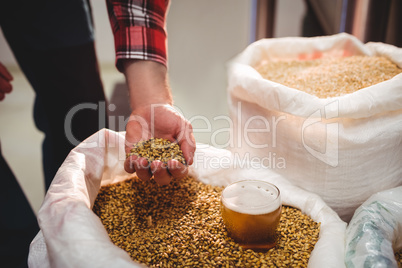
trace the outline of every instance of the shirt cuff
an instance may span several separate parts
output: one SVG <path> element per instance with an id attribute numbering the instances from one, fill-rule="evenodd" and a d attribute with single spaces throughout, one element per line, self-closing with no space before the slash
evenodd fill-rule
<path id="1" fill-rule="evenodd" d="M 131 27 L 118 28 L 114 35 L 116 54 L 116 66 L 118 70 L 122 72 L 122 60 L 128 59 L 139 60 L 148 60 L 155 61 L 167 66 L 167 37 L 164 29 L 156 29 L 139 26 L 129 26 Z"/>

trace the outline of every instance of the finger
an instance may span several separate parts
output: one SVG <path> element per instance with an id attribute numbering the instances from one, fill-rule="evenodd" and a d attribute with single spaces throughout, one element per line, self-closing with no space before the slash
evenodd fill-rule
<path id="1" fill-rule="evenodd" d="M 145 158 L 141 157 L 142 158 L 138 158 L 135 162 L 134 160 L 134 165 L 136 172 L 137 177 L 142 180 L 145 181 L 147 181 L 151 179 L 153 175 L 151 172 L 149 163 L 148 162 Z"/>
<path id="2" fill-rule="evenodd" d="M 177 179 L 181 179 L 187 176 L 188 172 L 188 170 L 187 166 L 184 165 L 178 161 L 172 159 L 171 161 L 170 159 L 167 163 L 168 172 L 171 174 L 173 178 Z"/>
<path id="3" fill-rule="evenodd" d="M 0 92 L 7 93 L 11 92 L 12 88 L 12 87 L 11 83 L 7 80 L 0 76 Z"/>
<path id="4" fill-rule="evenodd" d="M 195 151 L 196 149 L 196 144 L 194 136 L 192 132 L 191 133 L 187 132 L 189 133 L 182 139 L 179 142 L 180 147 L 183 153 L 183 155 L 186 161 L 187 165 L 192 165 Z"/>
<path id="5" fill-rule="evenodd" d="M 5 98 L 5 94 L 1 92 L 0 93 L 0 101 L 1 101 Z"/>
<path id="6" fill-rule="evenodd" d="M 138 156 L 134 155 L 130 155 L 132 156 L 127 157 L 124 163 L 124 168 L 127 173 L 133 173 L 135 172 L 135 168 L 134 163 L 136 159 L 137 161 Z"/>
<path id="7" fill-rule="evenodd" d="M 162 162 L 158 160 L 151 162 L 151 170 L 153 174 L 155 181 L 160 185 L 166 185 L 170 183 L 172 179 L 171 175 L 169 174 L 167 169 L 167 165 Z"/>
<path id="8" fill-rule="evenodd" d="M 9 72 L 5 66 L 1 63 L 0 64 L 0 76 L 4 78 L 4 79 L 8 81 L 12 81 L 13 79 L 12 75 Z"/>
<path id="9" fill-rule="evenodd" d="M 133 145 L 134 144 L 142 140 L 146 140 L 150 138 L 148 131 L 148 124 L 144 118 L 140 116 L 136 115 L 130 115 L 129 120 L 126 125 L 125 145 L 126 153 L 128 153 L 131 149 Z"/>

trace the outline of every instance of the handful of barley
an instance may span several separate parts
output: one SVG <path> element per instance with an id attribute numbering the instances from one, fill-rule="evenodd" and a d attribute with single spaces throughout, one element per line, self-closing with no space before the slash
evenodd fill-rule
<path id="1" fill-rule="evenodd" d="M 127 157 L 133 155 L 137 155 L 137 156 L 146 158 L 150 164 L 153 160 L 159 160 L 162 162 L 167 163 L 169 160 L 174 159 L 184 164 L 186 163 L 184 158 L 183 153 L 177 143 L 173 143 L 166 139 L 158 138 L 151 138 L 151 139 L 144 141 L 139 142 L 133 145 L 133 147 L 127 155 Z"/>
<path id="2" fill-rule="evenodd" d="M 395 253 L 395 257 L 398 265 L 398 268 L 402 268 L 402 250 L 399 250 L 399 251 Z"/>

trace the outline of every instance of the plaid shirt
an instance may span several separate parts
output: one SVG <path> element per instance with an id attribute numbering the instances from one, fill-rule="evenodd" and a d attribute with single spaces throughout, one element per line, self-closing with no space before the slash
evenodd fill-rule
<path id="1" fill-rule="evenodd" d="M 167 65 L 167 36 L 165 28 L 165 17 L 168 8 L 169 0 L 107 0 L 107 4 L 109 16 L 114 36 L 116 55 L 116 66 L 121 71 L 121 59 L 152 60 Z"/>

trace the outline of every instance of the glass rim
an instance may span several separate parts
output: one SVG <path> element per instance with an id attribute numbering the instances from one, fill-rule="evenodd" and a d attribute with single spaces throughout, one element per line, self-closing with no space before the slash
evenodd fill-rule
<path id="1" fill-rule="evenodd" d="M 248 206 L 251 208 L 258 208 L 272 205 L 272 203 L 277 202 L 278 199 L 280 199 L 280 191 L 278 187 L 274 184 L 263 180 L 250 179 L 252 180 L 244 179 L 242 180 L 236 181 L 231 183 L 224 187 L 223 191 L 222 189 L 221 197 L 222 201 L 225 200 L 227 201 L 224 202 L 230 203 L 232 202 L 228 202 L 226 198 L 223 195 L 224 191 L 230 186 L 238 183 L 245 182 L 254 182 L 263 183 L 273 187 L 277 192 L 277 194 L 275 198 L 271 200 L 271 202 L 267 204 L 258 205 L 252 206 Z M 281 201 L 278 207 L 279 207 L 283 204 L 282 203 Z"/>

